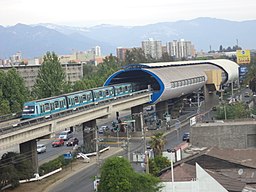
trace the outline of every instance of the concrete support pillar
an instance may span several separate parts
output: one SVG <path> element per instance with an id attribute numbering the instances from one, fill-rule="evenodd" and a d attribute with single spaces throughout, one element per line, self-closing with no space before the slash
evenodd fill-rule
<path id="1" fill-rule="evenodd" d="M 164 120 L 164 114 L 168 113 L 168 101 L 163 101 L 156 104 L 156 110 L 155 108 L 157 118 L 163 120 Z"/>
<path id="2" fill-rule="evenodd" d="M 86 122 L 83 123 L 83 140 L 85 148 L 85 151 L 89 153 L 90 152 L 92 152 L 96 150 L 95 147 L 96 149 L 95 138 L 94 140 L 95 136 L 96 122 L 96 120 L 97 119 Z"/>
<path id="3" fill-rule="evenodd" d="M 36 172 L 34 173 L 38 173 L 38 162 L 37 147 L 37 143 L 35 139 L 33 140 L 32 140 L 22 143 L 19 145 L 20 149 L 20 153 L 26 156 L 27 159 L 31 161 L 33 169 Z"/>
<path id="4" fill-rule="evenodd" d="M 133 116 L 133 120 L 135 120 L 135 130 L 133 131 L 141 131 L 142 129 L 141 123 L 141 119 L 139 114 L 142 113 L 143 113 L 143 105 L 138 105 L 140 106 L 136 106 L 131 108 L 131 112 Z"/>

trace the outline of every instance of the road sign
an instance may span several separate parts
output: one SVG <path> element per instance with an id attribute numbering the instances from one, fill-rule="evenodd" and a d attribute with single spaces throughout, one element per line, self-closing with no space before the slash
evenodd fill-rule
<path id="1" fill-rule="evenodd" d="M 64 154 L 64 159 L 72 159 L 72 154 L 70 153 L 66 153 L 68 154 Z"/>
<path id="2" fill-rule="evenodd" d="M 195 116 L 191 118 L 190 119 L 190 126 L 192 126 L 196 124 L 196 117 Z"/>

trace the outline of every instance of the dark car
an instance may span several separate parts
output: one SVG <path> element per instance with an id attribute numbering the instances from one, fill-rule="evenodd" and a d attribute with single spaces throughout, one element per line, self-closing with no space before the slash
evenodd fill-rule
<path id="1" fill-rule="evenodd" d="M 52 143 L 52 147 L 54 147 L 63 146 L 64 145 L 64 141 L 65 140 L 59 138 L 55 139 Z"/>
<path id="2" fill-rule="evenodd" d="M 190 138 L 190 134 L 191 133 L 187 132 L 183 134 L 182 140 L 185 141 L 189 142 Z"/>
<path id="3" fill-rule="evenodd" d="M 66 146 L 73 146 L 78 145 L 79 141 L 77 138 L 71 138 L 67 141 Z"/>

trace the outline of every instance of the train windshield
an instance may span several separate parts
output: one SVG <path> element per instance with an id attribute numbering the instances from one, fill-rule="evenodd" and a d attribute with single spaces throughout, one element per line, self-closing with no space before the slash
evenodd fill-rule
<path id="1" fill-rule="evenodd" d="M 35 106 L 24 106 L 23 109 L 23 114 L 33 114 L 35 110 Z"/>

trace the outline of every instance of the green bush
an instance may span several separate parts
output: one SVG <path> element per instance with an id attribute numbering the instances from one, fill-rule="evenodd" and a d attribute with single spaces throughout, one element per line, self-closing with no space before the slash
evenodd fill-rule
<path id="1" fill-rule="evenodd" d="M 64 159 L 64 156 L 62 155 L 57 158 L 46 163 L 45 163 L 39 167 L 39 175 L 41 175 L 41 176 L 51 172 L 62 167 L 66 166 L 72 162 L 70 161 L 74 161 L 72 160 L 68 160 Z"/>

